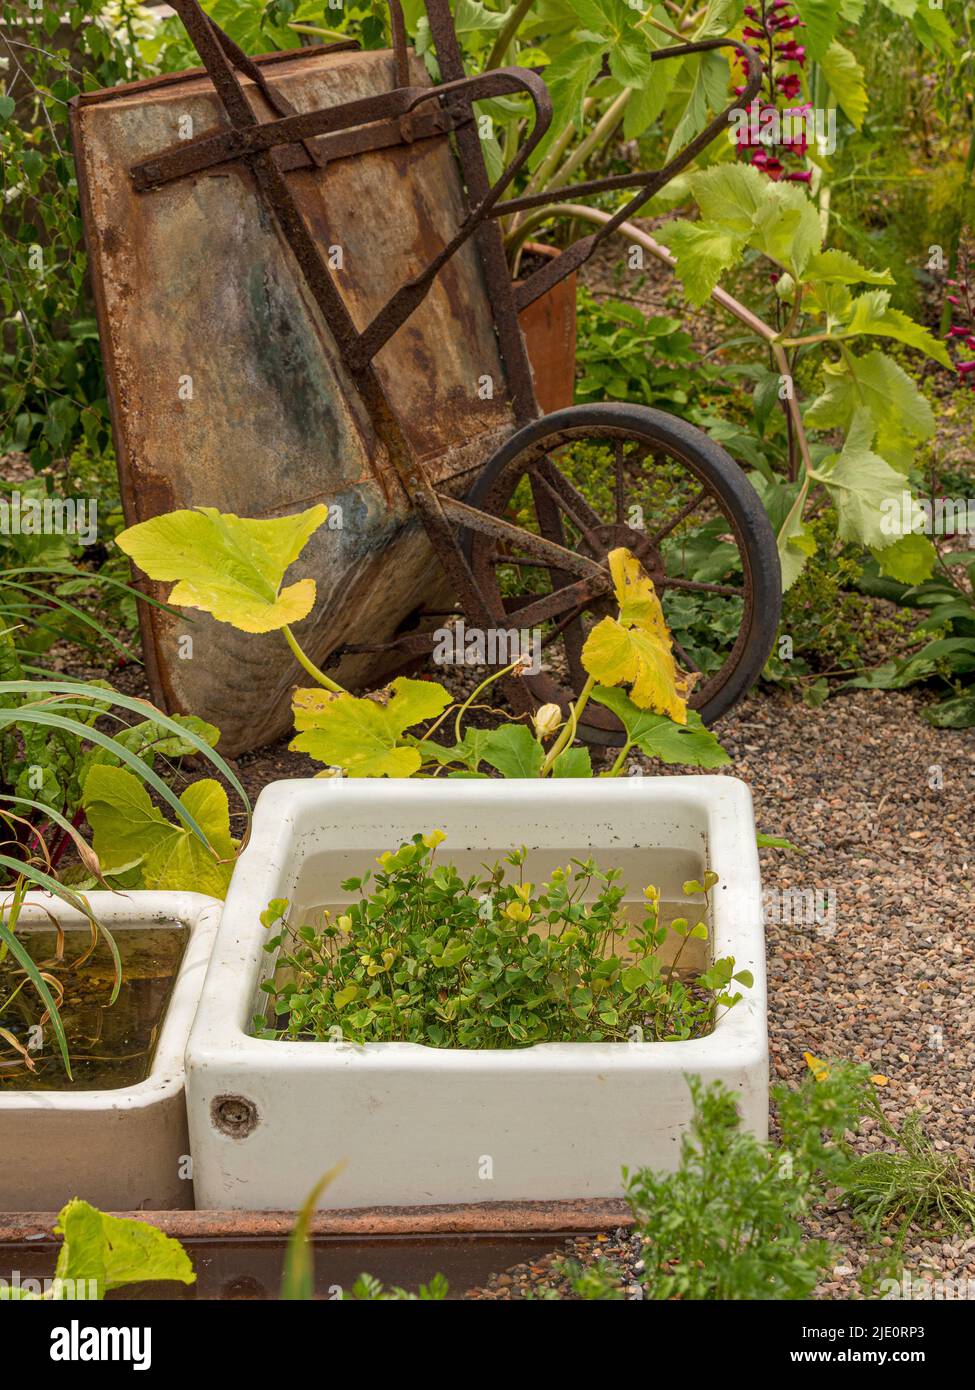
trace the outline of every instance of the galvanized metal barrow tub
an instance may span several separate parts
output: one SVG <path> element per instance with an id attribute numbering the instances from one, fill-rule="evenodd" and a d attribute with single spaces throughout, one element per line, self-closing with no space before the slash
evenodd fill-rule
<path id="1" fill-rule="evenodd" d="M 564 201 L 617 187 L 637 190 L 606 225 L 578 241 L 516 287 L 511 283 L 497 219 L 535 206 L 537 197 L 504 197 L 552 118 L 545 84 L 530 70 L 509 68 L 466 79 L 447 0 L 426 3 L 442 78 L 437 88 L 406 44 L 398 0 L 392 2 L 393 50 L 362 52 L 344 43 L 257 59 L 246 57 L 191 0 L 175 0 L 205 68 L 80 96 L 73 102 L 73 136 L 127 520 L 132 523 L 174 508 L 207 505 L 246 516 L 275 516 L 324 501 L 331 513 L 295 568 L 318 582 L 318 604 L 299 632 L 305 650 L 347 686 L 363 686 L 430 650 L 430 629 L 449 612 L 480 628 L 538 628 L 547 656 L 541 672 L 508 682 L 509 697 L 520 711 L 550 699 L 565 705 L 586 677 L 579 658 L 587 629 L 611 604 L 607 552 L 624 544 L 637 554 L 665 597 L 682 592 L 732 604 L 722 665 L 702 671 L 693 702 L 711 720 L 745 693 L 767 657 L 778 617 L 779 579 L 774 540 L 759 501 L 730 457 L 701 432 L 656 410 L 624 405 L 575 407 L 540 417 L 518 315 L 592 256 L 598 244 L 720 132 L 727 111 L 663 167 L 560 189 Z M 246 637 L 204 615 L 176 615 L 143 605 L 143 639 L 154 696 L 170 710 L 193 711 L 219 725 L 229 755 L 285 733 L 297 670 L 274 637 Z M 490 186 L 473 111 L 477 99 L 518 92 L 529 97 L 535 116 L 527 140 L 503 175 Z M 749 58 L 750 91 L 760 82 L 761 64 L 742 44 L 712 40 L 657 52 L 654 59 L 730 44 Z M 600 510 L 577 485 L 579 461 L 591 472 L 605 470 L 608 503 Z M 609 711 L 593 707 L 584 735 L 614 742 L 619 729 Z M 704 547 L 728 556 L 726 571 L 700 568 Z"/>

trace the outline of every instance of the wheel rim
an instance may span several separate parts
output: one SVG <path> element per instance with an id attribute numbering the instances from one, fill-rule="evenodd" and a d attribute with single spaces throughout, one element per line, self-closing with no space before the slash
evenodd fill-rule
<path id="1" fill-rule="evenodd" d="M 631 427 L 582 424 L 541 437 L 506 462 L 488 484 L 475 490 L 478 509 L 516 522 L 529 534 L 521 556 L 508 543 L 473 532 L 469 553 L 472 569 L 496 621 L 509 627 L 533 626 L 541 615 L 543 672 L 521 677 L 536 702 L 567 706 L 587 677 L 581 663 L 582 646 L 594 623 L 616 611 L 606 556 L 621 545 L 635 554 L 657 587 L 672 634 L 676 659 L 697 681 L 688 702 L 695 709 L 704 708 L 732 677 L 746 646 L 754 615 L 755 588 L 746 536 L 729 500 L 692 450 Z M 530 555 L 532 533 L 557 542 L 581 557 L 575 572 L 554 569 Z M 590 702 L 583 720 L 592 737 L 616 742 L 621 725 L 606 708 Z M 587 579 L 593 561 L 600 566 L 602 580 Z M 703 644 L 707 631 L 715 640 L 714 647 Z"/>

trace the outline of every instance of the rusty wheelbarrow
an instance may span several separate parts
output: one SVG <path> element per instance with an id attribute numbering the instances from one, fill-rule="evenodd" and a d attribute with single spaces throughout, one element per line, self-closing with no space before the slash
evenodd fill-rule
<path id="1" fill-rule="evenodd" d="M 771 648 L 781 603 L 775 540 L 759 500 L 731 456 L 698 429 L 658 410 L 613 402 L 540 413 L 518 315 L 583 264 L 600 244 L 722 132 L 731 106 L 660 169 L 609 176 L 558 190 L 561 201 L 613 190 L 635 190 L 610 220 L 513 285 L 497 219 L 553 200 L 553 194 L 504 197 L 550 126 L 549 92 L 537 73 L 512 66 L 467 78 L 447 0 L 425 0 L 441 78 L 436 86 L 407 42 L 398 0 L 391 0 L 393 51 L 360 51 L 352 41 L 251 59 L 191 0 L 172 0 L 204 63 L 204 68 L 80 96 L 73 101 L 73 136 L 128 524 L 170 509 L 205 504 L 246 516 L 274 516 L 323 500 L 330 514 L 297 566 L 318 583 L 318 606 L 300 629 L 303 648 L 347 686 L 366 685 L 431 652 L 434 627 L 453 614 L 479 632 L 537 631 L 543 646 L 540 670 L 508 681 L 508 697 L 519 712 L 553 700 L 564 707 L 586 680 L 580 657 L 589 626 L 611 608 L 608 551 L 626 545 L 654 580 L 669 618 L 690 603 L 719 649 L 706 669 L 677 641 L 677 657 L 700 676 L 691 702 L 708 722 L 725 712 L 755 681 Z M 294 672 L 272 637 L 254 640 L 201 615 L 195 621 L 143 604 L 143 638 L 154 696 L 171 711 L 192 711 L 219 725 L 227 754 L 256 746 L 288 730 Z M 493 185 L 488 177 L 473 104 L 481 99 L 526 94 L 535 117 L 526 141 Z M 762 80 L 758 57 L 736 40 L 714 39 L 657 50 L 654 61 L 726 45 L 747 60 L 746 106 Z M 610 711 L 590 702 L 581 735 L 616 742 L 620 729 Z"/>

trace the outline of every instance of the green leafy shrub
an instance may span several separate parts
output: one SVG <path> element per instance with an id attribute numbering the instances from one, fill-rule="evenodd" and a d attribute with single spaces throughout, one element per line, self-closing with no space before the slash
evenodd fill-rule
<path id="1" fill-rule="evenodd" d="M 625 891 L 618 870 L 601 871 L 591 860 L 575 861 L 538 886 L 524 880 L 525 849 L 509 854 L 504 863 L 519 871 L 515 882 L 496 864 L 485 878 L 462 878 L 453 866 L 433 864 L 440 831 L 381 855 L 374 887 L 367 876 L 347 880 L 341 887 L 360 898 L 333 918 L 326 910 L 321 926 L 289 923 L 286 900 L 271 902 L 261 919 L 274 933 L 264 948 L 278 955 L 279 980 L 264 982 L 276 1015 L 288 1015 L 284 1037 L 324 1040 L 411 1041 L 439 1047 L 490 1048 L 527 1046 L 542 1041 L 679 1040 L 711 1031 L 717 1006 L 731 1008 L 741 997 L 733 984 L 752 985 L 750 972 L 735 970 L 733 958 L 720 958 L 694 977 L 684 980 L 678 967 L 688 941 L 710 939 L 705 919 L 715 875 L 683 885 L 687 894 L 704 893 L 706 905 L 666 926 L 658 923 L 658 890 L 646 888 L 642 921 L 631 926 L 622 914 Z M 670 936 L 681 943 L 671 964 L 661 964 L 660 949 Z M 255 1022 L 261 1036 L 281 1037 L 259 1017 Z"/>
<path id="2" fill-rule="evenodd" d="M 68 130 L 68 101 L 81 90 L 92 90 L 156 72 L 156 56 L 147 43 L 159 24 L 151 12 L 130 0 L 71 0 L 58 8 L 3 3 L 0 14 L 9 41 L 3 45 L 5 92 L 0 98 L 0 264 L 0 451 L 23 450 L 38 470 L 67 455 L 80 439 L 100 451 L 109 445 L 109 422 L 102 362 L 88 285 L 76 180 Z"/>
<path id="3" fill-rule="evenodd" d="M 913 637 L 931 637 L 917 650 L 906 656 L 889 660 L 849 683 L 854 686 L 872 689 L 902 689 L 919 682 L 931 682 L 940 692 L 942 699 L 925 710 L 925 718 L 937 728 L 966 728 L 975 725 L 975 556 L 957 551 L 942 555 L 937 572 L 922 584 L 910 587 L 885 581 L 873 573 L 864 586 L 911 609 L 924 608 L 929 610 L 914 628 Z"/>
<path id="4" fill-rule="evenodd" d="M 616 300 L 597 301 L 584 286 L 577 293 L 578 330 L 576 359 L 581 372 L 575 387 L 575 401 L 582 403 L 606 400 L 632 401 L 660 408 L 686 407 L 691 385 L 695 380 L 688 371 L 689 362 L 700 368 L 700 359 L 679 319 L 661 315 L 646 316 L 636 305 Z"/>
<path id="5" fill-rule="evenodd" d="M 825 1197 L 827 1187 L 841 1181 L 852 1157 L 846 1134 L 856 1131 L 867 1108 L 872 1088 L 866 1066 L 840 1065 L 825 1069 L 820 1065 L 816 1075 L 808 1074 L 799 1088 L 775 1087 L 773 1093 L 782 1132 L 782 1145 L 761 1143 L 741 1129 L 734 1095 L 717 1082 L 706 1086 L 696 1077 L 689 1080 L 695 1107 L 693 1124 L 683 1138 L 679 1168 L 672 1175 L 643 1170 L 627 1175 L 627 1194 L 644 1247 L 643 1292 L 648 1300 L 807 1299 L 837 1252 L 825 1242 L 809 1239 L 800 1222 Z"/>
<path id="6" fill-rule="evenodd" d="M 774 682 L 798 686 L 807 702 L 820 705 L 830 692 L 829 678 L 847 679 L 879 661 L 877 654 L 906 649 L 916 641 L 916 618 L 905 612 L 887 613 L 865 601 L 859 586 L 864 570 L 863 558 L 854 547 L 835 542 L 835 514 L 818 516 L 809 527 L 818 548 L 784 598 L 779 643 L 767 662 L 763 677 Z"/>

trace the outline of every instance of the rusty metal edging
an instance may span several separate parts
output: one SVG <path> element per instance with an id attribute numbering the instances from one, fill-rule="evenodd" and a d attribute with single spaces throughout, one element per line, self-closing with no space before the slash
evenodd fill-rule
<path id="1" fill-rule="evenodd" d="M 108 330 L 109 320 L 101 261 L 95 254 L 97 232 L 85 160 L 81 154 L 80 111 L 85 94 L 78 94 L 69 100 L 69 130 L 74 159 L 83 237 L 100 341 L 112 437 L 116 457 L 121 505 L 126 526 L 131 526 L 140 521 L 132 485 L 132 460 L 122 427 L 123 415 L 119 398 L 119 381 L 113 334 Z M 178 703 L 158 661 L 152 622 L 153 607 L 148 603 L 136 603 L 145 672 L 153 697 L 170 713 Z M 151 582 L 130 567 L 130 583 L 147 597 L 151 595 Z M 114 95 L 115 89 L 90 94 L 92 102 Z M 127 86 L 141 88 L 154 78 Z M 187 74 L 173 74 L 182 78 Z"/>
<path id="2" fill-rule="evenodd" d="M 474 1204 L 320 1210 L 312 1218 L 309 1231 L 313 1237 L 354 1238 L 380 1237 L 483 1236 L 522 1234 L 561 1236 L 602 1232 L 633 1225 L 633 1215 L 623 1198 L 551 1201 L 495 1202 Z M 115 1212 L 111 1215 L 143 1221 L 180 1240 L 283 1238 L 291 1233 L 298 1213 L 287 1211 L 180 1210 Z M 60 1244 L 60 1237 L 53 1234 L 58 1213 L 0 1213 L 0 1245 L 29 1242 L 38 1246 Z"/>
<path id="3" fill-rule="evenodd" d="M 69 105 L 85 106 L 96 105 L 137 94 L 143 91 L 163 88 L 195 79 L 210 77 L 206 67 L 200 66 L 173 72 L 160 74 L 92 91 L 78 93 L 69 100 Z M 334 43 L 304 46 L 294 49 L 251 56 L 250 61 L 259 67 L 270 66 L 280 62 L 333 52 L 359 50 L 358 40 L 353 39 Z"/>

